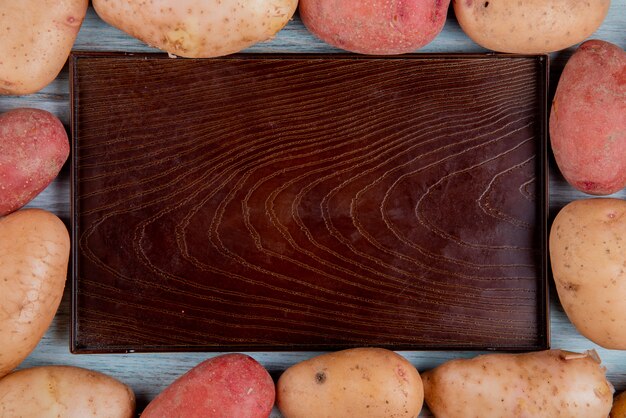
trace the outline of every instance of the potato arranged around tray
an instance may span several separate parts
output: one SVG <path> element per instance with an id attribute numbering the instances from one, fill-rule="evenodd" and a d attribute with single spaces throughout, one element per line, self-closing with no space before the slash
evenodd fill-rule
<path id="1" fill-rule="evenodd" d="M 147 406 L 142 417 L 265 418 L 276 405 L 285 418 L 309 418 L 376 417 L 415 418 L 425 402 L 436 417 L 517 417 L 626 418 L 626 395 L 613 396 L 614 390 L 596 352 L 575 353 L 559 350 L 517 354 L 490 354 L 447 362 L 432 370 L 420 372 L 398 353 L 379 348 L 363 347 L 315 356 L 282 372 L 276 383 L 262 365 L 248 355 L 235 353 L 213 356 L 184 373 Z M 42 209 L 23 208 L 53 181 L 69 157 L 68 136 L 57 117 L 39 109 L 20 109 L 0 114 L 0 417 L 129 418 L 136 416 L 135 396 L 131 387 L 102 373 L 71 366 L 47 366 L 16 370 L 41 340 L 53 320 L 64 292 L 71 240 L 62 219 Z M 431 43 L 444 26 L 449 8 L 453 9 L 463 31 L 481 47 L 500 52 L 535 54 L 564 50 L 586 39 L 602 24 L 610 5 L 610 0 L 573 1 L 541 0 L 514 2 L 500 0 L 366 1 L 300 0 L 300 17 L 312 34 L 338 48 L 363 54 L 389 55 L 413 52 Z M 626 187 L 626 59 L 622 46 L 595 39 L 582 44 L 565 68 L 551 107 L 549 128 L 556 162 L 568 183 L 586 194 L 609 195 Z M 626 351 L 626 203 L 621 198 L 581 199 L 564 207 L 555 219 L 550 234 L 550 254 L 557 294 L 569 319 L 582 335 L 603 347 Z M 295 14 L 298 0 L 171 0 L 149 1 L 93 0 L 94 7 L 103 20 L 150 45 L 179 57 L 213 57 L 234 53 L 276 36 Z M 87 12 L 88 0 L 0 0 L 0 95 L 30 95 L 45 89 L 62 70 Z"/>

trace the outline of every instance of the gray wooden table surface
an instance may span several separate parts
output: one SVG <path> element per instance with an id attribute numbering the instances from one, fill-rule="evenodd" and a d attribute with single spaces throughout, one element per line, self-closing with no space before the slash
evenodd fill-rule
<path id="1" fill-rule="evenodd" d="M 157 394 L 176 378 L 201 361 L 217 354 L 207 353 L 85 355 L 72 355 L 69 351 L 69 285 L 59 311 L 51 327 L 37 348 L 20 367 L 66 364 L 94 369 L 114 376 L 132 387 L 137 395 L 139 411 Z M 626 351 L 614 351 L 602 349 L 580 335 L 569 322 L 552 290 L 551 303 L 551 347 L 577 351 L 595 348 L 603 360 L 609 378 L 618 390 L 626 390 Z M 105 24 L 90 8 L 74 48 L 78 51 L 111 51 L 150 52 L 155 50 Z M 57 115 L 69 128 L 70 106 L 69 99 L 68 72 L 66 67 L 55 81 L 39 93 L 22 97 L 0 96 L 0 112 L 19 107 L 34 107 L 47 110 Z M 259 44 L 243 52 L 267 53 L 271 52 L 326 53 L 341 52 L 312 37 L 297 17 L 271 41 Z M 69 164 L 65 165 L 58 178 L 28 206 L 48 209 L 57 214 L 69 225 Z M 427 52 L 485 52 L 482 48 L 472 42 L 460 29 L 451 11 L 445 28 L 435 40 L 420 51 Z M 626 48 L 626 0 L 613 0 L 607 20 L 591 38 L 606 40 Z M 564 182 L 551 160 L 550 175 L 550 194 L 551 220 L 561 207 L 572 200 L 588 197 L 574 190 Z M 476 356 L 477 352 L 402 352 L 420 371 L 432 368 L 451 358 Z M 270 370 L 278 371 L 318 353 L 312 352 L 257 353 L 250 354 Z M 564 64 L 575 48 L 571 48 L 551 55 L 551 91 L 553 92 Z M 614 196 L 626 199 L 626 191 L 622 191 Z M 280 417 L 279 412 L 273 411 L 272 418 Z M 421 416 L 432 416 L 425 409 Z"/>

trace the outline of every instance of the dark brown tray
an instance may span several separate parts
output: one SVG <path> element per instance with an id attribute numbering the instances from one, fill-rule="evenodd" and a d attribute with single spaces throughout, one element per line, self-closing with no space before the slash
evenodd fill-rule
<path id="1" fill-rule="evenodd" d="M 381 58 L 346 55 L 288 55 L 238 56 L 207 60 L 169 59 L 161 55 L 78 54 L 71 56 L 73 156 L 72 161 L 73 281 L 71 344 L 73 352 L 299 350 L 321 350 L 373 345 L 395 349 L 471 349 L 530 350 L 548 347 L 546 256 L 546 126 L 547 56 L 494 55 L 419 55 Z"/>

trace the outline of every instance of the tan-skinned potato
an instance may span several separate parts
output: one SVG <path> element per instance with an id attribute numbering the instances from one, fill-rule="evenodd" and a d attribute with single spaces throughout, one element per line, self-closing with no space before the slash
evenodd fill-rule
<path id="1" fill-rule="evenodd" d="M 626 392 L 622 392 L 614 398 L 613 406 L 610 413 L 609 418 L 626 418 Z"/>
<path id="2" fill-rule="evenodd" d="M 43 366 L 18 371 L 0 379 L 0 418 L 130 418 L 135 417 L 135 396 L 130 388 L 113 378 L 98 372 L 72 366 Z"/>
<path id="3" fill-rule="evenodd" d="M 500 52 L 531 54 L 553 52 L 575 45 L 588 37 L 601 25 L 609 10 L 610 0 L 526 0 L 522 1 L 504 0 L 453 0 L 454 11 L 461 28 L 474 42 L 488 49 Z"/>
<path id="4" fill-rule="evenodd" d="M 619 199 L 603 198 L 577 200 L 567 205 L 557 214 L 550 231 L 549 249 L 553 276 L 560 301 L 568 317 L 580 333 L 597 344 L 610 349 L 626 349 L 626 201 Z"/>
<path id="5" fill-rule="evenodd" d="M 400 355 L 388 350 L 377 348 L 356 348 L 321 355 L 299 363 L 287 369 L 278 380 L 276 392 L 278 407 L 285 418 L 377 418 L 382 417 L 405 418 L 414 418 L 419 415 L 423 404 L 423 387 L 420 375 L 413 365 Z"/>
<path id="6" fill-rule="evenodd" d="M 0 219 L 0 377 L 4 376 L 21 363 L 36 346 L 47 330 L 57 310 L 62 297 L 66 279 L 70 247 L 69 234 L 63 222 L 56 216 L 46 211 L 38 209 L 23 209 Z"/>
<path id="7" fill-rule="evenodd" d="M 297 8 L 298 0 L 156 0 L 148 2 L 121 0 L 93 0 L 93 6 L 100 17 L 109 24 L 150 45 L 177 56 L 196 58 L 216 57 L 235 53 L 256 43 L 270 39 L 288 23 Z"/>
<path id="8" fill-rule="evenodd" d="M 600 360 L 595 352 L 580 354 L 557 350 L 520 354 L 488 354 L 469 359 L 461 359 L 449 361 L 438 367 L 422 374 L 424 385 L 425 401 L 436 418 L 607 418 L 612 405 L 613 387 L 606 378 L 604 368 L 600 366 Z"/>
<path id="9" fill-rule="evenodd" d="M 65 64 L 85 16 L 89 0 L 0 0 L 0 94 L 9 95 L 25 95 L 39 91 L 55 79 Z"/>

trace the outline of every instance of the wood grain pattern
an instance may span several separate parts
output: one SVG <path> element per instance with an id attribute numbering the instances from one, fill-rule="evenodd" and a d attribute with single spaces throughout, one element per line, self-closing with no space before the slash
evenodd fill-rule
<path id="1" fill-rule="evenodd" d="M 332 349 L 369 345 L 396 348 L 479 348 L 532 349 L 546 346 L 545 279 L 542 270 L 543 233 L 541 173 L 544 140 L 545 60 L 540 57 L 417 57 L 397 59 L 295 57 L 231 58 L 211 61 L 128 58 L 78 57 L 74 61 L 75 130 L 74 135 L 76 290 L 76 351 L 271 349 Z"/>
<path id="2" fill-rule="evenodd" d="M 138 396 L 138 411 L 176 378 L 201 361 L 219 353 L 178 353 L 73 355 L 68 351 L 70 312 L 69 284 L 65 297 L 50 329 L 37 348 L 19 368 L 51 364 L 69 364 L 94 369 L 118 378 L 132 387 Z M 618 391 L 626 389 L 626 351 L 604 350 L 580 335 L 567 319 L 556 297 L 556 292 L 552 291 L 550 311 L 551 336 L 550 340 L 553 347 L 581 351 L 593 348 L 598 352 L 607 368 L 607 375 Z M 152 51 L 146 45 L 112 28 L 98 18 L 91 7 L 73 48 L 84 51 L 96 50 L 107 51 Z M 48 110 L 59 116 L 68 128 L 70 113 L 68 75 L 66 68 L 52 84 L 37 94 L 20 97 L 0 97 L 0 112 L 19 107 L 34 106 Z M 302 53 L 323 52 L 336 52 L 336 50 L 318 41 L 307 31 L 296 17 L 274 40 L 253 47 L 256 53 L 277 52 Z M 69 224 L 70 206 L 69 163 L 57 179 L 29 205 L 51 210 Z M 444 30 L 424 51 L 433 52 L 485 52 L 461 32 L 453 13 L 449 14 Z M 626 49 L 626 0 L 613 0 L 606 20 L 593 37 L 610 41 Z M 573 200 L 588 197 L 570 187 L 561 177 L 551 157 L 550 162 L 550 220 L 563 205 Z M 449 359 L 476 356 L 476 352 L 450 351 L 402 351 L 403 355 L 421 371 L 435 367 Z M 289 366 L 318 354 L 312 351 L 284 352 L 256 352 L 250 354 L 277 374 Z M 550 82 L 553 91 L 564 64 L 575 47 L 551 55 Z M 426 407 L 419 417 L 433 417 Z M 619 198 L 626 198 L 626 190 L 614 195 Z M 279 418 L 281 414 L 275 410 L 270 417 Z"/>

